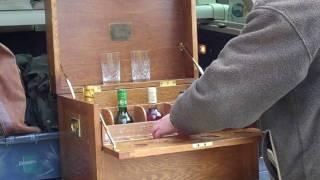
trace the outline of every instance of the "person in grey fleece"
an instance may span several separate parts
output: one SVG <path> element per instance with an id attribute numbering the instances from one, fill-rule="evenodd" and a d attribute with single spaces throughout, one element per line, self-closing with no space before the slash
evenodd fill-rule
<path id="1" fill-rule="evenodd" d="M 196 80 L 186 92 L 176 100 L 170 114 L 158 121 L 154 127 L 153 136 L 157 138 L 169 133 L 179 130 L 186 133 L 197 133 L 222 130 L 226 128 L 244 128 L 260 118 L 263 130 L 268 130 L 272 134 L 273 150 L 277 157 L 277 171 L 271 174 L 276 178 L 290 180 L 320 180 L 320 53 L 319 49 L 320 41 L 320 0 L 257 0 L 247 19 L 246 24 L 241 34 L 228 42 L 218 57 L 206 70 L 203 76 Z"/>

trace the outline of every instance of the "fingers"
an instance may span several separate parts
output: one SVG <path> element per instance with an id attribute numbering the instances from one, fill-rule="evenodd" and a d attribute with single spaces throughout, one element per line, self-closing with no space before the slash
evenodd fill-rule
<path id="1" fill-rule="evenodd" d="M 159 121 L 156 121 L 155 125 L 153 127 L 152 134 L 153 138 L 160 138 L 161 136 L 160 130 Z"/>
<path id="2" fill-rule="evenodd" d="M 160 138 L 161 138 L 161 131 L 158 129 L 154 131 L 153 134 L 153 138 L 157 139 Z"/>
<path id="3" fill-rule="evenodd" d="M 161 119 L 157 121 L 156 122 L 153 127 L 153 131 L 152 134 L 154 138 L 159 138 L 166 135 L 172 134 L 178 131 L 175 129 L 170 120 L 170 115 L 166 115 Z"/>
<path id="4" fill-rule="evenodd" d="M 152 130 L 152 134 L 153 138 L 157 138 L 155 137 L 157 130 L 158 132 L 158 127 L 155 125 L 154 125 Z"/>

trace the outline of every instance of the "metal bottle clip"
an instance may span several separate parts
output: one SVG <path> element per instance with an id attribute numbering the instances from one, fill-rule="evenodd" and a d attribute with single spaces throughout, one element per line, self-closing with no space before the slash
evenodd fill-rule
<path id="1" fill-rule="evenodd" d="M 185 46 L 182 42 L 180 43 L 179 44 L 179 49 L 180 51 L 184 51 L 191 59 L 201 75 L 205 74 L 204 73 L 203 69 L 201 67 L 194 58 L 191 54 L 185 47 Z"/>

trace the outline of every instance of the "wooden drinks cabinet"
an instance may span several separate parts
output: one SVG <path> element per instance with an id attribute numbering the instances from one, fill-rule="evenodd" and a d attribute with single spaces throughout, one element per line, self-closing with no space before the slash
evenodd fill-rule
<path id="1" fill-rule="evenodd" d="M 260 137 L 260 131 L 256 129 L 250 129 L 232 130 L 181 137 L 173 135 L 158 139 L 152 139 L 151 132 L 153 122 L 146 122 L 146 111 L 150 105 L 147 102 L 147 87 L 157 87 L 158 107 L 162 114 L 168 114 L 172 104 L 179 94 L 189 87 L 193 80 L 198 77 L 198 73 L 185 51 L 181 51 L 181 43 L 193 57 L 197 60 L 197 31 L 195 5 L 195 0 L 46 0 L 46 18 L 51 80 L 53 89 L 58 96 L 58 103 L 61 155 L 63 179 L 105 180 L 178 179 L 217 179 L 221 180 L 242 179 L 249 180 L 258 178 L 258 145 Z M 121 81 L 119 83 L 103 84 L 102 80 L 100 60 L 101 54 L 107 52 L 120 52 Z M 130 50 L 148 50 L 150 59 L 150 81 L 132 82 Z M 120 87 L 128 90 L 128 110 L 134 117 L 135 122 L 131 124 L 119 125 L 114 125 L 114 117 L 117 110 L 117 91 Z M 96 92 L 92 98 L 88 99 L 84 97 L 83 88 L 90 85 L 101 88 L 101 92 Z M 100 115 L 105 120 L 108 130 L 116 144 L 116 148 L 111 142 L 101 121 Z M 66 82 L 67 77 L 72 83 L 76 98 L 72 98 Z M 127 28 L 113 32 L 112 27 L 116 24 L 123 25 Z"/>

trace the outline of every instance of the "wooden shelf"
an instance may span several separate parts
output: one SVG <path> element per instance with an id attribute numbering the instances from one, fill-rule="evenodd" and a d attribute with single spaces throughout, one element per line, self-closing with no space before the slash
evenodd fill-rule
<path id="1" fill-rule="evenodd" d="M 231 22 L 225 21 L 213 21 L 209 23 L 205 23 L 201 24 L 200 22 L 199 28 L 202 29 L 212 31 L 229 34 L 234 35 L 239 35 L 244 26 L 244 24 Z"/>
<path id="2" fill-rule="evenodd" d="M 45 23 L 45 14 L 44 10 L 11 10 L 9 11 L 0 11 L 0 26 L 18 26 L 37 25 L 44 25 Z"/>
<path id="3" fill-rule="evenodd" d="M 152 136 L 152 129 L 155 122 L 139 122 L 141 123 L 136 123 L 117 125 L 112 125 L 108 126 L 111 135 L 116 143 L 116 147 L 112 146 L 108 138 L 103 137 L 103 150 L 107 153 L 119 159 L 131 159 L 152 156 L 167 154 L 178 153 L 190 151 L 197 151 L 203 149 L 208 149 L 239 145 L 254 143 L 259 141 L 261 134 L 260 130 L 252 128 L 227 130 L 218 132 L 206 133 L 188 136 L 178 136 L 175 134 L 169 135 L 160 139 L 154 139 Z M 104 128 L 102 134 L 105 134 Z"/>

